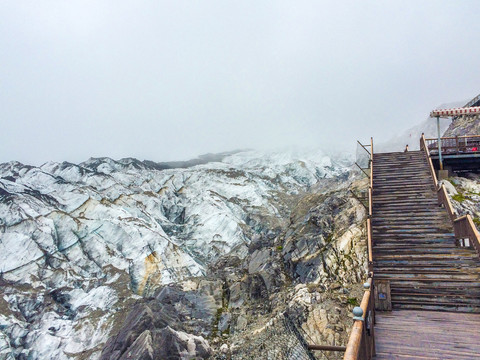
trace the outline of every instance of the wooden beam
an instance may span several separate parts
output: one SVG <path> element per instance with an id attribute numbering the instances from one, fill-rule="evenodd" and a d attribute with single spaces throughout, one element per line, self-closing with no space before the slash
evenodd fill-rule
<path id="1" fill-rule="evenodd" d="M 373 253 L 372 246 L 373 248 L 371 233 L 372 235 L 371 220 L 370 218 L 367 218 L 367 238 L 368 258 L 369 271 L 373 271 Z"/>
<path id="2" fill-rule="evenodd" d="M 346 351 L 346 347 L 344 346 L 338 346 L 320 345 L 308 345 L 308 349 L 310 350 L 327 351 L 333 351 L 344 352 Z"/>

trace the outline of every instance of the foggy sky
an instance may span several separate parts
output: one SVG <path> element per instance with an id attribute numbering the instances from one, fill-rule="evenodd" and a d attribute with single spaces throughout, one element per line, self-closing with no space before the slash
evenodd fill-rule
<path id="1" fill-rule="evenodd" d="M 158 161 L 188 159 L 207 152 L 218 152 L 241 148 L 270 148 L 289 144 L 331 146 L 355 149 L 355 140 L 384 140 L 422 121 L 435 106 L 442 103 L 470 99 L 480 93 L 480 48 L 478 44 L 480 1 L 474 1 L 231 1 L 146 1 L 102 0 L 34 1 L 5 0 L 0 3 L 0 162 L 13 160 L 38 165 L 50 160 L 80 162 L 92 157 L 107 156 L 114 158 L 133 157 Z"/>

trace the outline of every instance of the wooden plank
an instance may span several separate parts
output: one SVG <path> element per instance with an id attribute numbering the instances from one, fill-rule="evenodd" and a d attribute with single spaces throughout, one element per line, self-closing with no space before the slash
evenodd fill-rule
<path id="1" fill-rule="evenodd" d="M 377 351 L 376 360 L 395 359 L 426 359 L 430 360 L 451 359 L 480 359 L 480 343 L 479 339 L 480 329 L 480 314 L 468 314 L 444 312 L 403 310 L 395 310 L 387 313 L 377 313 L 375 326 Z"/>
<path id="2" fill-rule="evenodd" d="M 391 297 L 390 282 L 389 280 L 383 280 L 377 279 L 375 283 L 376 284 L 375 289 L 375 310 L 382 311 L 391 311 L 392 309 Z"/>

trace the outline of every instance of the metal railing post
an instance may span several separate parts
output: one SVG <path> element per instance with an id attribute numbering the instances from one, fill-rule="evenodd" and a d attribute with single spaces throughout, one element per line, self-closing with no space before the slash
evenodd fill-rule
<path id="1" fill-rule="evenodd" d="M 440 120 L 439 122 L 440 117 L 438 115 L 437 118 L 437 123 L 438 141 L 438 146 L 439 160 L 440 170 L 443 170 L 443 165 L 441 149 L 441 141 L 440 124 Z"/>

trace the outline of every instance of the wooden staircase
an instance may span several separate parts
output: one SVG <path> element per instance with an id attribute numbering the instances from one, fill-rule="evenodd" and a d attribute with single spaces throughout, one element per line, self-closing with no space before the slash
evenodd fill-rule
<path id="1" fill-rule="evenodd" d="M 414 309 L 471 312 L 480 313 L 480 257 L 474 249 L 457 246 L 453 231 L 453 226 L 445 210 L 439 206 L 427 160 L 423 150 L 397 153 L 375 153 L 373 171 L 373 209 L 372 226 L 374 273 L 377 280 L 390 280 L 392 305 L 394 309 Z"/>

